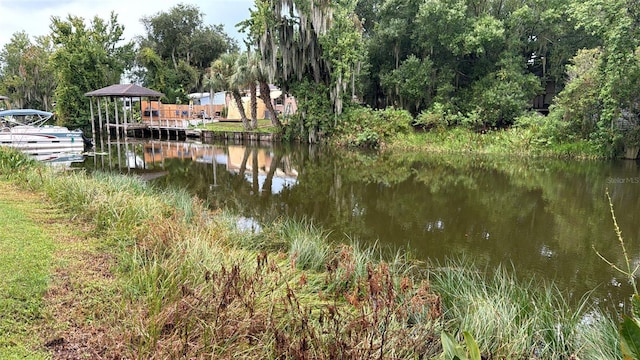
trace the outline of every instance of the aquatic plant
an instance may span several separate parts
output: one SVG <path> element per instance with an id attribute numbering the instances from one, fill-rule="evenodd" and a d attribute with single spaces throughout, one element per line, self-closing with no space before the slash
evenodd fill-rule
<path id="1" fill-rule="evenodd" d="M 624 275 L 632 286 L 634 292 L 631 298 L 631 314 L 622 314 L 622 322 L 620 326 L 620 349 L 625 359 L 640 359 L 640 295 L 636 283 L 636 275 L 640 268 L 640 264 L 633 266 L 628 253 L 622 233 L 618 224 L 611 198 L 607 188 L 606 194 L 617 240 L 623 256 L 624 262 L 622 266 L 617 265 L 606 258 L 593 247 L 597 255 L 614 269 Z"/>

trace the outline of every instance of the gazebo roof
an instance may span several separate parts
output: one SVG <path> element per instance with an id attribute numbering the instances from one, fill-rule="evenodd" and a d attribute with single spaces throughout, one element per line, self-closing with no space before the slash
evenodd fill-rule
<path id="1" fill-rule="evenodd" d="M 86 93 L 85 96 L 90 97 L 107 97 L 111 96 L 122 97 L 143 97 L 160 98 L 165 94 L 134 84 L 115 84 L 103 88 Z"/>

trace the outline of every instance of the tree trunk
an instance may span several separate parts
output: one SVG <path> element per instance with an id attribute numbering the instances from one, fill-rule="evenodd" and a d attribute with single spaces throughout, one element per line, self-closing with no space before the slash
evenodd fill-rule
<path id="1" fill-rule="evenodd" d="M 236 103 L 242 122 L 244 130 L 246 131 L 251 130 L 250 124 L 248 119 L 246 116 L 240 93 L 237 91 L 232 91 L 232 94 Z"/>
<path id="2" fill-rule="evenodd" d="M 255 84 L 254 84 L 250 86 L 250 94 L 251 104 L 250 102 L 251 110 L 251 126 L 254 130 L 258 128 L 257 107 L 257 92 Z"/>
<path id="3" fill-rule="evenodd" d="M 171 52 L 172 62 L 174 66 L 174 69 L 177 69 L 177 63 L 175 53 L 175 48 L 172 48 L 172 54 Z"/>
<path id="4" fill-rule="evenodd" d="M 260 81 L 260 97 L 263 101 L 269 112 L 272 125 L 279 129 L 283 126 L 282 125 L 274 108 L 270 96 L 270 91 L 268 83 L 264 82 L 265 81 Z"/>

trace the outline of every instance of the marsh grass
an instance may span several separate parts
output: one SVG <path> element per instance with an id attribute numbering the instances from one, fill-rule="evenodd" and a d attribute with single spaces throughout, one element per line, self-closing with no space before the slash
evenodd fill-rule
<path id="1" fill-rule="evenodd" d="M 620 350 L 619 331 L 619 325 L 616 319 L 610 316 L 603 316 L 603 314 L 597 311 L 585 313 L 576 332 L 577 338 L 576 342 L 580 345 L 579 354 L 584 354 L 579 358 L 586 359 L 621 359 L 622 355 Z"/>
<path id="2" fill-rule="evenodd" d="M 324 269 L 326 264 L 329 259 L 330 247 L 328 240 L 328 234 L 308 221 L 297 222 L 292 220 L 288 220 L 281 224 L 280 236 L 289 244 L 288 255 L 292 267 L 296 267 L 301 270 L 309 270 L 320 271 Z"/>
<path id="3" fill-rule="evenodd" d="M 482 352 L 490 358 L 539 359 L 567 359 L 574 355 L 580 358 L 598 358 L 594 353 L 615 353 L 615 344 L 601 338 L 596 331 L 601 331 L 609 336 L 612 330 L 606 316 L 589 305 L 589 301 L 586 296 L 577 307 L 571 306 L 563 295 L 555 286 L 534 280 L 523 283 L 516 278 L 513 271 L 507 271 L 502 266 L 489 275 L 477 271 L 472 262 L 468 260 L 449 261 L 445 266 L 437 267 L 431 278 L 435 291 L 441 295 L 446 309 L 445 317 L 453 321 L 458 328 L 468 331 L 476 338 Z M 606 350 L 597 348 L 605 344 L 609 346 Z"/>
<path id="4" fill-rule="evenodd" d="M 423 284 L 415 285 L 407 279 L 397 279 L 385 263 L 374 264 L 370 261 L 360 277 L 353 272 L 357 266 L 348 246 L 326 252 L 323 264 L 334 264 L 327 272 L 296 264 L 287 253 L 258 252 L 220 245 L 218 241 L 204 242 L 199 229 L 176 233 L 175 222 L 167 222 L 151 228 L 140 244 L 148 251 L 136 251 L 131 260 L 131 281 L 128 288 L 146 305 L 134 302 L 128 312 L 145 321 L 136 328 L 136 354 L 143 357 L 161 353 L 168 357 L 182 356 L 244 357 L 251 358 L 273 357 L 314 358 L 376 358 L 381 354 L 435 354 L 438 344 L 432 334 L 439 312 L 438 298 Z M 317 242 L 324 234 L 316 228 L 303 223 L 290 223 L 285 226 L 289 235 L 281 234 L 296 243 L 295 239 L 311 235 Z M 409 317 L 418 318 L 417 314 L 432 321 L 409 325 Z M 342 287 L 328 285 L 341 282 Z"/>

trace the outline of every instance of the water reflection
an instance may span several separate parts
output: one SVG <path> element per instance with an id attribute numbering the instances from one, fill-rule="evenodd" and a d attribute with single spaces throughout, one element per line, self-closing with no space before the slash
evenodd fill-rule
<path id="1" fill-rule="evenodd" d="M 85 157 L 81 151 L 61 151 L 57 152 L 41 153 L 35 154 L 30 156 L 36 160 L 57 168 L 67 169 L 71 167 L 72 164 L 76 163 L 80 163 L 84 161 Z"/>
<path id="2" fill-rule="evenodd" d="M 409 247 L 418 259 L 442 261 L 447 258 L 466 256 L 482 267 L 492 268 L 500 264 L 512 267 L 524 278 L 535 276 L 552 280 L 569 295 L 578 298 L 590 291 L 596 300 L 608 307 L 616 307 L 628 299 L 631 289 L 626 280 L 600 259 L 594 249 L 616 264 L 622 264 L 623 259 L 615 234 L 605 191 L 609 191 L 633 263 L 640 263 L 640 226 L 636 215 L 640 208 L 640 181 L 626 180 L 640 178 L 639 163 L 630 161 L 586 162 L 482 157 L 478 156 L 438 156 L 411 153 L 378 155 L 352 152 L 331 151 L 315 147 L 251 146 L 181 142 L 150 141 L 113 144 L 110 154 L 83 165 L 89 167 L 109 169 L 143 176 L 159 186 L 180 186 L 203 199 L 213 207 L 228 207 L 238 211 L 257 225 L 270 223 L 280 217 L 306 218 L 331 231 L 331 240 L 342 241 L 351 238 L 396 249 Z"/>
<path id="3" fill-rule="evenodd" d="M 93 163 L 93 169 L 114 170 L 130 173 L 140 176 L 147 180 L 152 180 L 169 175 L 169 169 L 175 168 L 178 163 L 190 163 L 210 165 L 213 173 L 213 182 L 210 187 L 218 187 L 218 171 L 223 171 L 231 175 L 241 177 L 250 185 L 253 191 L 258 192 L 264 191 L 276 194 L 296 184 L 298 173 L 296 169 L 292 167 L 288 156 L 283 156 L 269 148 L 248 148 L 243 146 L 230 144 L 219 145 L 207 144 L 196 142 L 179 142 L 154 140 L 146 141 L 129 141 L 117 142 L 109 142 L 105 147 L 106 152 L 98 152 Z"/>

